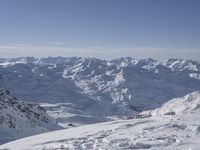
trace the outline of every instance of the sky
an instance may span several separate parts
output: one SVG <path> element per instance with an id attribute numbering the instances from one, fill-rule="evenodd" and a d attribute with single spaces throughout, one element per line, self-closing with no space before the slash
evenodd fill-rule
<path id="1" fill-rule="evenodd" d="M 151 57 L 156 59 L 181 58 L 200 60 L 200 0 L 0 0 L 0 57 L 9 57 L 32 56 L 40 57 L 57 56 L 72 56 L 95 57 L 106 59 L 110 59 L 120 57 L 125 57 L 146 58 Z"/>

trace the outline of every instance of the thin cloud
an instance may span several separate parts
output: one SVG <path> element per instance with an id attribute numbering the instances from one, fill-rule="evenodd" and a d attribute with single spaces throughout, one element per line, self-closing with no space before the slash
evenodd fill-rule
<path id="1" fill-rule="evenodd" d="M 61 46 L 65 44 L 64 42 L 57 41 L 52 43 L 54 44 L 53 45 Z"/>
<path id="2" fill-rule="evenodd" d="M 59 56 L 63 56 L 67 57 L 74 56 L 91 57 L 95 57 L 105 59 L 109 59 L 130 56 L 128 57 L 143 58 L 149 58 L 149 57 L 157 59 L 162 59 L 160 60 L 171 58 L 192 59 L 199 60 L 200 58 L 200 49 L 196 48 L 191 49 L 187 48 L 169 48 L 147 47 L 137 47 L 121 48 L 117 48 L 95 47 L 90 46 L 86 47 L 61 47 L 56 45 L 54 46 L 37 46 L 29 44 L 0 44 L 0 57 L 11 57 L 32 56 L 38 57 Z"/>

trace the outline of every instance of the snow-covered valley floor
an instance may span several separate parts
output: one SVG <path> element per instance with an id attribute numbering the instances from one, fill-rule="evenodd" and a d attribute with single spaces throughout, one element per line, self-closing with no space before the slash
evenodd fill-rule
<path id="1" fill-rule="evenodd" d="M 71 150 L 76 149 L 84 150 L 93 149 L 100 149 L 104 150 L 113 149 L 117 150 L 132 149 L 153 149 L 151 150 L 160 149 L 165 149 L 174 150 L 179 149 L 183 150 L 185 149 L 196 150 L 200 149 L 200 92 L 195 92 L 180 98 L 174 99 L 166 103 L 161 107 L 151 111 L 147 111 L 132 119 L 126 120 L 121 120 L 78 127 L 56 131 L 51 132 L 29 137 L 14 141 L 0 146 L 0 149 L 21 150 L 54 150 L 67 149 Z"/>

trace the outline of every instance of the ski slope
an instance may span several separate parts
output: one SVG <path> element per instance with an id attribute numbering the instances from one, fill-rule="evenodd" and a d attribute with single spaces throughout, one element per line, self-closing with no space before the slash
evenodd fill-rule
<path id="1" fill-rule="evenodd" d="M 104 150 L 111 149 L 121 150 L 126 149 L 148 149 L 152 150 L 161 149 L 166 149 L 170 150 L 174 149 L 189 150 L 196 150 L 200 149 L 200 114 L 200 91 L 197 91 L 180 98 L 173 99 L 170 101 L 162 105 L 161 107 L 154 110 L 142 112 L 142 113 L 128 120 L 121 120 L 78 127 L 56 131 L 51 132 L 29 137 L 5 144 L 0 146 L 0 149 L 21 150 L 45 150 L 76 149 L 100 149 Z"/>

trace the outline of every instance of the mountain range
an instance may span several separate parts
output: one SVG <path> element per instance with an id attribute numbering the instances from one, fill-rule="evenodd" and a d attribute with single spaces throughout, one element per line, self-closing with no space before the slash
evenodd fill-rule
<path id="1" fill-rule="evenodd" d="M 1 130 L 2 135 L 10 135 L 2 140 L 3 142 L 35 134 L 63 128 L 69 128 L 89 124 L 122 119 L 135 118 L 144 116 L 148 116 L 149 113 L 143 114 L 143 113 L 163 108 L 163 104 L 167 104 L 169 100 L 172 101 L 178 97 L 182 97 L 193 92 L 200 90 L 200 61 L 177 59 L 170 59 L 165 61 L 161 61 L 152 59 L 136 59 L 128 57 L 110 60 L 103 60 L 95 58 L 69 57 L 51 57 L 45 58 L 22 57 L 18 58 L 0 58 L 0 86 L 3 87 L 2 93 L 6 94 L 10 90 L 10 97 L 17 103 L 22 103 L 32 111 L 33 109 L 50 119 L 47 126 L 41 119 L 35 121 L 38 128 L 31 129 L 32 120 L 22 118 L 21 120 L 25 120 L 24 124 L 30 127 L 21 127 L 19 121 L 15 122 L 16 128 L 12 130 L 9 127 L 9 132 L 3 133 L 4 129 Z M 26 116 L 20 109 L 16 109 L 17 112 L 9 111 L 9 115 L 14 118 L 21 118 L 16 116 L 12 114 L 22 114 Z M 9 105 L 9 110 L 17 106 L 5 103 L 2 97 L 1 104 Z M 5 108 L 0 110 L 0 114 L 5 114 L 8 110 Z M 172 111 L 168 114 L 177 114 L 177 112 Z M 34 131 L 26 135 L 27 130 Z M 18 124 L 21 132 L 18 134 Z M 50 129 L 49 126 L 54 126 L 55 128 Z M 5 126 L 9 126 L 8 122 Z M 150 113 L 151 116 L 155 113 Z M 30 104 L 33 108 L 29 107 Z"/>

